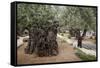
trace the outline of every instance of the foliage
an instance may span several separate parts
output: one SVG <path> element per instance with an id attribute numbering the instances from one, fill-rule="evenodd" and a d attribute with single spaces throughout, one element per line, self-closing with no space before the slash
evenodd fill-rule
<path id="1" fill-rule="evenodd" d="M 97 12 L 95 7 L 84 7 L 68 6 L 64 6 L 48 5 L 32 4 L 28 4 L 20 3 L 22 4 L 18 4 L 17 7 L 17 29 L 18 33 L 20 33 L 25 29 L 29 29 L 33 26 L 35 26 L 33 25 L 40 27 L 47 26 L 51 23 L 48 22 L 48 20 L 54 21 L 52 20 L 58 20 L 59 22 L 59 27 L 58 29 L 60 33 L 60 31 L 64 32 L 70 28 L 71 27 L 78 28 L 82 30 L 84 30 L 84 28 L 88 28 L 86 29 L 96 31 L 96 14 Z"/>
<path id="2" fill-rule="evenodd" d="M 96 28 L 96 8 L 86 7 L 77 7 L 68 6 L 64 7 L 64 8 L 61 21 L 63 22 L 63 26 L 65 26 L 67 28 L 73 27 L 74 28 L 78 28 L 82 30 L 86 29 L 90 30 L 94 30 L 95 32 Z"/>
<path id="3" fill-rule="evenodd" d="M 28 4 L 18 4 L 17 9 L 17 26 L 19 31 L 23 31 L 26 27 L 26 29 L 30 29 L 32 25 L 33 26 L 37 26 L 40 27 L 46 25 L 44 26 L 48 26 L 50 23 L 46 21 L 51 20 L 53 20 L 55 15 L 55 12 L 51 11 L 53 10 L 53 6 L 51 4 L 50 6 L 46 5 L 30 4 L 32 5 Z"/>

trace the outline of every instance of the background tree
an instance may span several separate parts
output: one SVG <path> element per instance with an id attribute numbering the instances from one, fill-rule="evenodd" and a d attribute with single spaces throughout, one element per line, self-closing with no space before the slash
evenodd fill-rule
<path id="1" fill-rule="evenodd" d="M 96 29 L 96 8 L 84 7 L 75 7 L 69 6 L 62 8 L 64 9 L 63 12 L 62 16 L 60 17 L 62 17 L 61 20 L 62 21 L 64 26 L 62 26 L 68 29 L 74 27 L 72 28 L 77 28 L 83 31 L 84 31 L 85 31 L 85 32 L 83 32 L 83 35 L 85 35 L 86 31 L 86 30 L 91 30 L 95 31 Z"/>

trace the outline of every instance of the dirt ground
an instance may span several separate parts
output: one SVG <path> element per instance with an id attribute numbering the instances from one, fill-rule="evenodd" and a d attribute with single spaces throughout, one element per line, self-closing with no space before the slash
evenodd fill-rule
<path id="1" fill-rule="evenodd" d="M 59 50 L 59 54 L 56 56 L 54 56 L 50 57 L 52 56 L 48 57 L 39 57 L 35 54 L 30 54 L 32 55 L 28 54 L 25 54 L 24 49 L 26 47 L 27 43 L 23 43 L 25 44 L 21 46 L 17 49 L 17 64 L 32 64 L 45 63 L 50 63 L 63 62 L 69 62 L 76 61 L 80 61 L 82 60 L 75 55 L 75 51 L 72 46 L 71 46 L 67 43 L 64 41 L 63 41 L 59 38 L 57 39 Z"/>

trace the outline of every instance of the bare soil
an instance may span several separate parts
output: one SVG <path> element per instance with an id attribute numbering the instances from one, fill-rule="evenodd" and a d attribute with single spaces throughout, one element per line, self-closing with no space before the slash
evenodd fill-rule
<path id="1" fill-rule="evenodd" d="M 67 43 L 63 41 L 59 38 L 57 39 L 59 50 L 59 54 L 57 56 L 43 57 L 39 57 L 35 54 L 30 54 L 32 55 L 28 54 L 25 54 L 24 49 L 27 45 L 27 43 L 25 43 L 20 47 L 17 49 L 17 64 L 35 64 L 46 63 L 50 63 L 63 62 L 69 62 L 76 61 L 80 61 L 82 60 L 75 55 L 75 51 L 74 48 Z"/>

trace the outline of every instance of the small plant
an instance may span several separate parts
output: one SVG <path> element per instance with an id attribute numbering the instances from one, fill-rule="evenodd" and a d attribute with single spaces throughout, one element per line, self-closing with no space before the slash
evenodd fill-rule
<path id="1" fill-rule="evenodd" d="M 63 32 L 62 34 L 61 32 L 61 36 L 64 36 Z"/>

